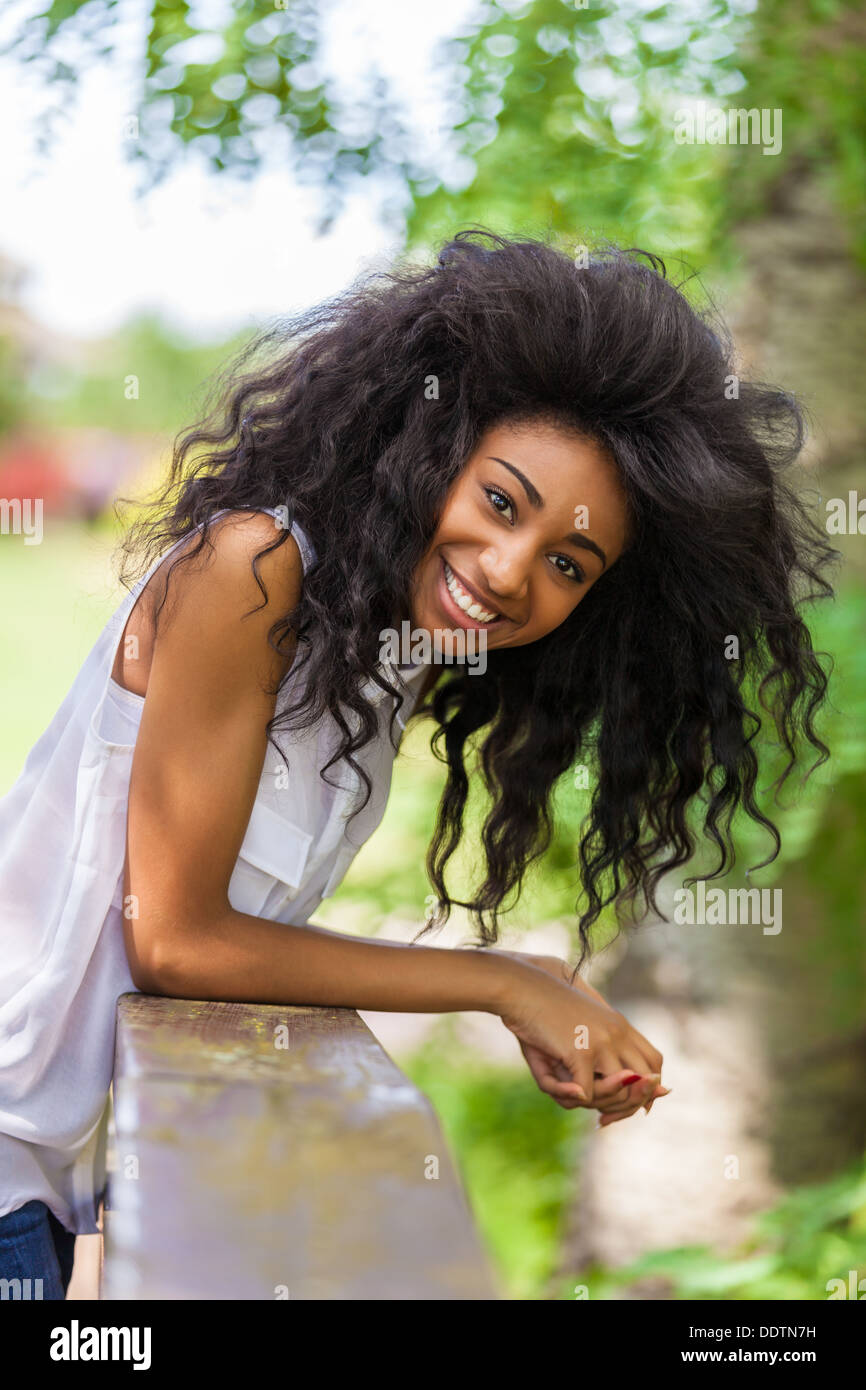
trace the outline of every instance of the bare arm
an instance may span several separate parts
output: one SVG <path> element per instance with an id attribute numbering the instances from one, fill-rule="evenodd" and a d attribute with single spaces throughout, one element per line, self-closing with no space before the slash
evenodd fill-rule
<path id="1" fill-rule="evenodd" d="M 275 685 L 286 665 L 266 643 L 269 626 L 298 602 L 302 577 L 301 561 L 293 538 L 259 563 L 269 602 L 245 618 L 263 599 L 249 567 L 252 556 L 275 537 L 275 526 L 265 514 L 246 515 L 216 523 L 213 550 L 178 568 L 154 648 L 130 783 L 125 893 L 136 895 L 138 915 L 124 925 L 127 952 L 135 984 L 145 991 L 191 998 L 346 1006 L 364 1009 L 437 1012 L 470 1009 L 498 1011 L 502 990 L 522 969 L 518 962 L 480 952 L 361 940 L 317 927 L 278 924 L 234 910 L 228 901 L 228 886 L 254 801 L 266 749 L 265 727 L 276 702 L 262 687 Z"/>

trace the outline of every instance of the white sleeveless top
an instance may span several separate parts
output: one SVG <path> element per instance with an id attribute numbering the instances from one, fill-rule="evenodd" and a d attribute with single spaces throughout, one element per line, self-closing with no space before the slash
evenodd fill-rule
<path id="1" fill-rule="evenodd" d="M 97 1209 L 105 1184 L 105 1155 L 117 996 L 134 990 L 123 937 L 123 879 L 129 777 L 144 698 L 122 688 L 111 679 L 116 651 L 137 596 L 173 545 L 134 586 L 103 629 L 49 727 L 29 752 L 21 776 L 0 803 L 0 1217 L 35 1198 L 44 1201 L 66 1228 L 77 1233 L 98 1232 Z M 380 734 L 355 756 L 372 780 L 371 799 L 347 829 L 346 820 L 364 792 L 361 778 L 342 760 L 328 770 L 331 787 L 318 774 L 342 740 L 331 715 L 299 733 L 275 730 L 274 737 L 289 759 L 289 775 L 271 743 L 267 746 L 259 787 L 229 887 L 229 899 L 234 909 L 278 922 L 302 926 L 339 884 L 356 853 L 384 816 L 395 754 L 387 732 L 393 701 L 370 680 L 362 693 L 379 706 Z M 417 700 L 426 664 L 380 668 L 406 689 L 397 724 L 404 727 Z M 306 572 L 316 553 L 298 524 L 292 528 Z M 291 674 L 276 703 L 280 709 L 297 688 Z"/>

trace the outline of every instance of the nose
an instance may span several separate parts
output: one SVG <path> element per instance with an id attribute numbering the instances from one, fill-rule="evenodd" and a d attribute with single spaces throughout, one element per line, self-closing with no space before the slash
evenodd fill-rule
<path id="1" fill-rule="evenodd" d="M 480 553 L 479 562 L 485 583 L 492 594 L 508 601 L 522 601 L 527 594 L 529 581 L 529 559 L 518 547 L 488 546 Z"/>

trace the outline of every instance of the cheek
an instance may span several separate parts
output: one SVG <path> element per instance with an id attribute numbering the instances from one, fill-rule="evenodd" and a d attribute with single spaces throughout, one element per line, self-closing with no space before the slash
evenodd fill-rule
<path id="1" fill-rule="evenodd" d="M 428 572 L 434 583 L 437 577 L 440 560 L 439 551 L 446 546 L 471 544 L 477 541 L 480 535 L 478 511 L 473 505 L 470 493 L 463 487 L 453 492 L 440 514 L 436 529 L 428 547 L 426 565 Z"/>
<path id="2" fill-rule="evenodd" d="M 576 606 L 576 602 L 560 593 L 548 593 L 537 595 L 534 602 L 530 620 L 525 630 L 528 640 L 537 640 L 554 630 L 566 620 Z"/>
<path id="3" fill-rule="evenodd" d="M 464 486 L 458 486 L 450 495 L 442 510 L 434 539 L 434 542 L 460 532 L 465 526 L 472 514 L 471 492 Z"/>

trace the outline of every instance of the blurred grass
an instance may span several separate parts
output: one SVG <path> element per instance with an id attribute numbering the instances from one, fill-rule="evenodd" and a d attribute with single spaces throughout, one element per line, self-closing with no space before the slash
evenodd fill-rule
<path id="1" fill-rule="evenodd" d="M 857 1298 L 863 1298 L 866 1290 L 866 1158 L 820 1184 L 807 1184 L 791 1190 L 772 1208 L 755 1216 L 750 1236 L 725 1257 L 710 1248 L 696 1245 L 649 1253 L 616 1271 L 596 1265 L 581 1272 L 581 1279 L 595 1300 L 621 1300 L 633 1284 L 651 1282 L 657 1289 L 664 1286 L 668 1298 L 693 1301 L 823 1301 L 831 1298 L 850 1299 L 851 1271 L 855 1271 L 855 1283 L 864 1280 Z M 574 1279 L 561 1280 L 557 1295 L 561 1299 L 572 1298 Z"/>
<path id="2" fill-rule="evenodd" d="M 87 528 L 79 523 L 47 518 L 41 546 L 27 546 L 19 535 L 0 535 L 0 573 L 4 598 L 0 619 L 0 667 L 3 673 L 3 717 L 0 741 L 0 796 L 9 790 L 19 774 L 29 750 L 50 723 L 100 631 L 123 596 L 123 590 L 111 583 L 110 558 L 114 534 L 107 525 Z"/>

